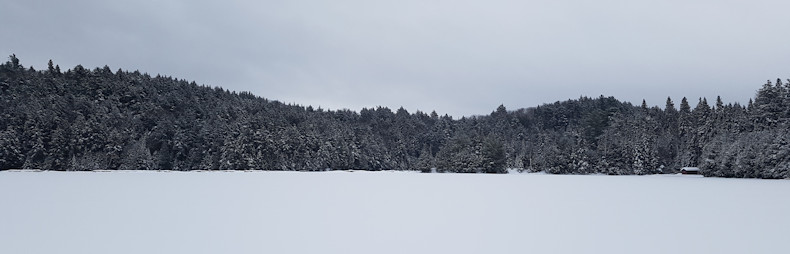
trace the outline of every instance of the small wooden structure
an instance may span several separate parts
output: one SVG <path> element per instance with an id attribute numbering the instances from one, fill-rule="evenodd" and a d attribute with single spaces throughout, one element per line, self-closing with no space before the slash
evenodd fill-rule
<path id="1" fill-rule="evenodd" d="M 699 168 L 695 167 L 685 167 L 681 168 L 681 174 L 696 175 L 700 173 L 699 170 Z"/>

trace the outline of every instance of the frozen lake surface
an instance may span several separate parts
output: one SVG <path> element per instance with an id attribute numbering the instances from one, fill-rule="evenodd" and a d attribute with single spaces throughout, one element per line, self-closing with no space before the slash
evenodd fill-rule
<path id="1" fill-rule="evenodd" d="M 135 172 L 23 172 L 7 171 L 0 174 L 0 253 L 274 253 L 630 253 L 790 253 L 790 180 L 723 179 L 669 175 L 647 176 L 582 176 L 527 174 L 490 175 L 476 174 L 425 174 L 406 172 Z"/>

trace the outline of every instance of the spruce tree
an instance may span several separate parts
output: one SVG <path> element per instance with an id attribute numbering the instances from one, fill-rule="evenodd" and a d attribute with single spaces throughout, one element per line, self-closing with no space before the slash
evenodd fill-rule
<path id="1" fill-rule="evenodd" d="M 677 110 L 671 98 L 669 97 L 668 96 L 666 102 L 664 111 L 668 113 L 672 112 L 676 112 Z"/>
<path id="2" fill-rule="evenodd" d="M 724 107 L 724 104 L 720 96 L 717 96 L 716 103 L 716 109 L 715 107 L 716 112 L 722 112 Z"/>
<path id="3" fill-rule="evenodd" d="M 13 69 L 24 69 L 22 65 L 21 66 L 19 59 L 15 56 L 17 55 L 13 54 L 9 57 L 10 61 L 12 70 Z"/>
<path id="4" fill-rule="evenodd" d="M 691 108 L 690 107 L 686 98 L 687 97 L 683 97 L 681 101 L 680 108 L 680 113 L 690 113 Z"/>

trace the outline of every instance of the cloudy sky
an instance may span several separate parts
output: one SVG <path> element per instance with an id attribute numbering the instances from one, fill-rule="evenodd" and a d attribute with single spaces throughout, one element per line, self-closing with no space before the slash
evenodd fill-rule
<path id="1" fill-rule="evenodd" d="M 125 0 L 113 1 L 93 0 L 51 1 L 35 0 L 0 0 L 0 51 L 6 55 L 17 54 L 23 65 L 43 69 L 50 58 L 64 69 L 80 64 L 89 68 L 105 66 L 172 76 L 238 91 L 247 91 L 274 100 L 333 109 L 381 106 L 446 113 L 456 117 L 489 113 L 501 104 L 513 109 L 584 96 L 611 96 L 638 104 L 645 98 L 650 105 L 663 105 L 668 95 L 678 104 L 684 95 L 694 104 L 700 96 L 712 100 L 720 94 L 725 102 L 746 103 L 767 79 L 790 78 L 790 0 L 657 0 L 637 1 L 631 0 L 443 1 L 409 0 L 387 1 L 353 0 L 314 1 L 295 0 L 279 1 Z"/>

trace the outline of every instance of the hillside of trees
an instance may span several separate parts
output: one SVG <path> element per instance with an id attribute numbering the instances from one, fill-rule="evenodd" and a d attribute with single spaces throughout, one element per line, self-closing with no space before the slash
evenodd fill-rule
<path id="1" fill-rule="evenodd" d="M 706 176 L 762 178 L 788 178 L 790 166 L 789 122 L 790 116 L 790 81 L 766 82 L 748 105 L 726 104 L 718 98 L 712 103 L 701 97 L 693 109 L 684 97 L 677 108 L 669 97 L 664 108 L 635 105 L 610 97 L 582 98 L 516 110 L 499 107 L 489 115 L 453 119 L 446 115 L 380 107 L 358 111 L 332 110 L 287 104 L 258 97 L 246 92 L 235 92 L 168 77 L 121 70 L 113 71 L 108 67 L 89 69 L 80 66 L 64 71 L 50 61 L 47 71 L 25 68 L 13 54 L 0 68 L 0 169 L 83 170 L 293 170 L 317 171 L 349 169 L 503 173 L 509 168 L 558 174 L 639 174 L 676 173 L 682 166 L 698 166 Z"/>

